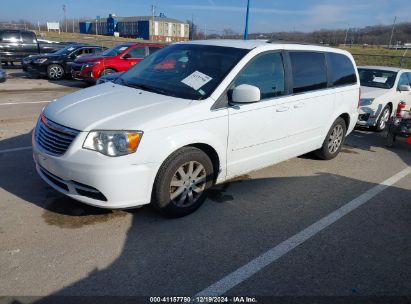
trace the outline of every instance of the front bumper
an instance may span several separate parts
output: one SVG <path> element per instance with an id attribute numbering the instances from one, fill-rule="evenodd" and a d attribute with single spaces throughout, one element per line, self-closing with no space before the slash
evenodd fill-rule
<path id="1" fill-rule="evenodd" d="M 33 152 L 33 157 L 36 165 L 36 169 L 41 178 L 52 187 L 58 191 L 74 199 L 87 204 L 103 208 L 115 209 L 118 208 L 130 208 L 150 203 L 152 186 L 159 165 L 151 163 L 147 164 L 135 164 L 133 154 L 120 157 L 108 157 L 93 151 L 82 149 L 82 145 L 88 132 L 80 132 L 64 155 L 56 157 L 46 153 L 35 141 L 33 132 L 32 140 Z"/>
<path id="2" fill-rule="evenodd" d="M 373 127 L 377 125 L 378 118 L 383 108 L 384 107 L 380 104 L 376 110 L 370 107 L 360 107 L 359 112 L 357 123 L 357 125 L 362 126 L 369 127 Z"/>
<path id="3" fill-rule="evenodd" d="M 27 63 L 23 61 L 22 66 L 22 70 L 32 75 L 40 76 L 44 76 L 47 75 L 47 67 L 48 66 L 35 64 L 31 62 L 29 63 Z"/>
<path id="4" fill-rule="evenodd" d="M 97 80 L 95 77 L 95 72 L 93 71 L 93 67 L 85 67 L 85 64 L 74 64 L 72 68 L 72 75 L 73 79 L 86 81 L 86 82 L 90 83 L 95 84 Z"/>

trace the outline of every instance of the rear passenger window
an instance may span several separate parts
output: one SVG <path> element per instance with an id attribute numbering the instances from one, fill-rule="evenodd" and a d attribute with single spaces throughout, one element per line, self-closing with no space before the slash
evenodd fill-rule
<path id="1" fill-rule="evenodd" d="M 289 52 L 290 56 L 292 69 L 293 87 L 293 93 L 300 93 L 315 90 L 322 89 L 327 87 L 327 77 L 326 70 L 325 57 L 323 53 L 313 52 Z"/>
<path id="2" fill-rule="evenodd" d="M 276 52 L 277 53 L 270 53 L 259 56 L 248 65 L 240 74 L 234 83 L 237 86 L 243 84 L 247 84 L 255 86 L 259 88 L 261 93 L 261 99 L 270 98 L 283 95 L 285 94 L 284 85 L 284 71 L 282 57 L 280 53 Z"/>
<path id="3" fill-rule="evenodd" d="M 354 84 L 358 81 L 357 80 L 355 70 L 351 61 L 347 56 L 341 54 L 333 53 L 328 53 L 328 57 L 330 66 L 331 74 L 331 82 L 333 86 L 340 86 Z"/>

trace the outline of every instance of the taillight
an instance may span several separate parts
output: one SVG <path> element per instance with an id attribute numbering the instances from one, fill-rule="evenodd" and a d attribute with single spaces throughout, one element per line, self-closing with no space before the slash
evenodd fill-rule
<path id="1" fill-rule="evenodd" d="M 402 101 L 398 104 L 396 114 L 396 117 L 402 117 L 402 112 L 406 107 L 406 103 L 403 101 Z"/>
<path id="2" fill-rule="evenodd" d="M 360 107 L 361 95 L 361 88 L 359 88 L 359 92 L 358 101 L 357 109 L 361 108 Z"/>

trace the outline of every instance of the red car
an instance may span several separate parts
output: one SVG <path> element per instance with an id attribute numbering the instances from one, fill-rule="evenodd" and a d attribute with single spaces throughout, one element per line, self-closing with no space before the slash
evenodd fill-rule
<path id="1" fill-rule="evenodd" d="M 147 56 L 164 47 L 162 44 L 137 43 L 123 43 L 115 46 L 103 52 L 96 56 L 77 59 L 72 67 L 72 75 L 74 79 L 84 80 L 91 83 L 95 83 L 99 77 L 119 72 L 124 72 L 139 62 Z"/>

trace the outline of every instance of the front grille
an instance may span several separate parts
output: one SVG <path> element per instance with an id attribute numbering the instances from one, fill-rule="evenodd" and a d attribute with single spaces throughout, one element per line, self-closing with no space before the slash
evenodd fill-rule
<path id="1" fill-rule="evenodd" d="M 69 128 L 65 127 L 47 119 L 43 114 L 40 119 L 36 128 L 36 141 L 40 147 L 44 149 L 46 153 L 52 155 L 56 156 L 60 156 L 64 154 L 67 150 L 74 139 L 78 135 L 79 131 Z"/>

